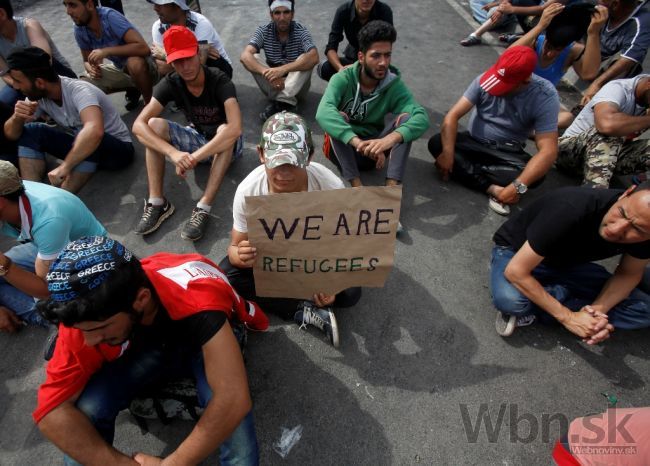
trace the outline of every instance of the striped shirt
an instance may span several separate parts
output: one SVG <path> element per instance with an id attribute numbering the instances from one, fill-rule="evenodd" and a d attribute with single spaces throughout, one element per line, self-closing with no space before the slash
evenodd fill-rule
<path id="1" fill-rule="evenodd" d="M 639 6 L 630 16 L 629 18 L 616 28 L 610 28 L 608 21 L 601 31 L 600 39 L 601 41 L 601 59 L 604 60 L 619 53 L 623 57 L 640 64 L 645 58 L 647 50 L 650 45 L 650 12 L 645 3 Z"/>
<path id="2" fill-rule="evenodd" d="M 276 67 L 293 62 L 301 55 L 316 47 L 308 30 L 299 23 L 292 21 L 290 27 L 289 36 L 286 42 L 281 42 L 278 36 L 275 23 L 271 22 L 263 26 L 258 27 L 249 42 L 258 52 L 264 48 L 267 64 L 271 67 Z"/>

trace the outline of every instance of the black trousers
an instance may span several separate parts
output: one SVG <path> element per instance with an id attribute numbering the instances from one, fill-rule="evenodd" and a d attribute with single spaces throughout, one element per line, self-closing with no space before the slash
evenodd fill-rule
<path id="1" fill-rule="evenodd" d="M 219 266 L 225 273 L 230 283 L 235 289 L 239 295 L 248 300 L 256 302 L 265 312 L 272 313 L 288 320 L 292 319 L 299 305 L 303 300 L 291 298 L 280 298 L 258 297 L 255 292 L 255 284 L 252 268 L 241 269 L 234 266 L 230 263 L 228 256 L 225 256 L 219 264 Z M 359 300 L 361 296 L 361 287 L 354 287 L 345 290 L 337 294 L 335 302 L 332 306 L 336 308 L 342 308 L 354 306 Z"/>
<path id="2" fill-rule="evenodd" d="M 529 154 L 522 150 L 506 150 L 484 144 L 472 138 L 468 132 L 459 132 L 456 139 L 454 163 L 451 178 L 467 187 L 484 192 L 493 184 L 500 186 L 506 186 L 513 182 L 524 168 L 530 158 Z M 436 159 L 442 151 L 441 134 L 436 134 L 429 140 L 428 146 L 429 151 Z M 535 183 L 530 187 L 536 187 L 542 180 Z"/>

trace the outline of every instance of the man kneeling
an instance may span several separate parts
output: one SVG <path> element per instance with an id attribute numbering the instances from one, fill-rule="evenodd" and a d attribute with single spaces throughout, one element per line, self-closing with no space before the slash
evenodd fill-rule
<path id="1" fill-rule="evenodd" d="M 70 243 L 53 264 L 47 277 L 51 298 L 38 304 L 43 317 L 59 325 L 59 335 L 52 360 L 48 362 L 46 382 L 39 388 L 38 405 L 33 416 L 43 434 L 67 455 L 82 464 L 114 465 L 119 464 L 153 464 L 154 458 L 139 452 L 133 459 L 112 447 L 116 416 L 142 391 L 172 377 L 189 373 L 195 377 L 199 402 L 205 410 L 194 429 L 166 459 L 171 464 L 198 464 L 221 445 L 220 464 L 258 464 L 258 450 L 245 369 L 239 347 L 230 324 L 234 313 L 242 321 L 261 330 L 269 325 L 259 307 L 238 297 L 216 265 L 198 255 L 156 254 L 140 261 L 120 243 L 105 237 L 87 237 Z M 67 457 L 66 464 L 77 464 Z"/>

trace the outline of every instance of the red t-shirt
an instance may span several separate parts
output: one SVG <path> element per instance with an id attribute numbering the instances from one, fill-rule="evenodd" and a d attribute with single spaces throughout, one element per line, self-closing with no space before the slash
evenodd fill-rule
<path id="1" fill-rule="evenodd" d="M 224 273 L 211 261 L 197 254 L 179 255 L 167 253 L 159 253 L 141 260 L 142 267 L 160 299 L 162 305 L 172 320 L 180 320 L 203 311 L 224 311 L 230 320 L 234 312 L 244 322 L 248 316 L 253 316 L 257 319 L 267 318 L 256 304 L 248 302 L 238 295 L 229 283 Z M 104 362 L 118 359 L 129 346 L 129 341 L 118 347 L 102 344 L 94 346 L 86 346 L 81 330 L 60 325 L 58 338 L 54 354 L 46 369 L 46 379 L 39 389 L 36 408 L 32 416 L 37 424 L 48 413 L 83 389 L 91 376 L 101 368 Z"/>

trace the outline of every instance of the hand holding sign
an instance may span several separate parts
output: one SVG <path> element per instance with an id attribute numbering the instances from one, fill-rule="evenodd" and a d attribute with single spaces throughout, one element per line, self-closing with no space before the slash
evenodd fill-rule
<path id="1" fill-rule="evenodd" d="M 311 299 L 329 301 L 336 293 L 353 286 L 382 287 L 393 265 L 394 245 L 401 204 L 401 186 L 389 187 L 364 187 L 325 191 L 278 194 L 246 198 L 249 243 L 245 246 L 255 245 L 254 272 L 257 296 Z"/>

